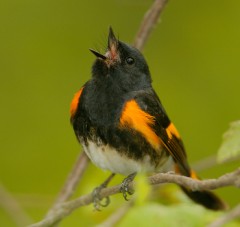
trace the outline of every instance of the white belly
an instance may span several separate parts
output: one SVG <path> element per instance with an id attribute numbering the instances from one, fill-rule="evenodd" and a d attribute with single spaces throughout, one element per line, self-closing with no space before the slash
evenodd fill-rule
<path id="1" fill-rule="evenodd" d="M 101 144 L 95 145 L 97 144 L 93 142 L 88 140 L 88 142 L 87 147 L 83 142 L 82 145 L 84 149 L 84 150 L 93 163 L 100 168 L 105 170 L 109 170 L 113 173 L 121 174 L 126 176 L 133 173 L 138 172 L 154 172 L 156 171 L 155 167 L 156 166 L 151 163 L 150 158 L 149 156 L 145 156 L 145 157 L 142 161 L 130 159 L 129 157 L 123 155 L 119 152 L 118 152 L 113 148 L 108 145 Z M 164 170 L 166 166 L 165 164 L 161 167 L 161 171 L 168 171 L 168 167 L 166 170 Z M 160 171 L 160 169 L 157 170 Z"/>

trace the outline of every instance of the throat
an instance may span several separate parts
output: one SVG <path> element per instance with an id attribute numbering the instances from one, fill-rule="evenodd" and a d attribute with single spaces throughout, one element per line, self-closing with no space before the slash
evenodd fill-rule
<path id="1" fill-rule="evenodd" d="M 94 87 L 88 94 L 87 100 L 86 100 L 89 117 L 90 117 L 92 122 L 97 124 L 98 125 L 105 125 L 111 124 L 116 121 L 120 117 L 120 113 L 124 102 L 124 92 L 117 86 L 112 86 L 111 84 L 105 83 L 97 83 Z"/>

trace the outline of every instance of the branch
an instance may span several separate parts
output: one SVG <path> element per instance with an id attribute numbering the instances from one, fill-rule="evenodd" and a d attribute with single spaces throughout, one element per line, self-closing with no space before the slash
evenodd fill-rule
<path id="1" fill-rule="evenodd" d="M 217 179 L 199 180 L 195 180 L 188 177 L 167 173 L 159 173 L 155 175 L 148 178 L 150 184 L 153 185 L 165 183 L 175 183 L 189 188 L 194 191 L 199 190 L 211 190 L 227 186 L 233 186 L 240 187 L 240 169 L 237 169 L 236 171 L 223 175 Z M 58 222 L 70 214 L 76 209 L 80 207 L 85 206 L 93 202 L 92 194 L 88 194 L 80 197 L 74 200 L 60 204 L 55 209 L 51 216 L 47 217 L 42 221 L 38 223 L 32 225 L 29 227 L 45 227 L 50 226 L 57 222 Z M 100 193 L 100 197 L 101 199 L 115 194 L 120 193 L 121 184 L 119 185 L 108 188 L 103 189 Z M 129 183 L 129 190 L 133 190 L 134 182 Z"/>
<path id="2" fill-rule="evenodd" d="M 155 185 L 153 184 L 166 183 L 175 183 L 182 186 L 189 188 L 194 191 L 203 190 L 212 190 L 223 187 L 229 186 L 233 186 L 240 187 L 240 168 L 235 171 L 230 173 L 225 174 L 220 177 L 216 179 L 198 180 L 197 180 L 187 177 L 179 175 L 172 174 L 166 173 L 160 173 L 153 176 L 149 178 L 150 184 Z"/>
<path id="3" fill-rule="evenodd" d="M 133 44 L 135 47 L 141 51 L 143 48 L 148 38 L 154 27 L 158 21 L 159 18 L 163 9 L 167 2 L 167 0 L 155 0 L 151 7 L 146 13 L 143 19 L 139 29 L 135 38 L 134 44 Z"/>
<path id="4" fill-rule="evenodd" d="M 237 205 L 236 207 L 231 210 L 231 211 L 217 219 L 217 220 L 210 224 L 209 227 L 220 227 L 231 221 L 236 218 L 240 217 L 240 205 Z"/>

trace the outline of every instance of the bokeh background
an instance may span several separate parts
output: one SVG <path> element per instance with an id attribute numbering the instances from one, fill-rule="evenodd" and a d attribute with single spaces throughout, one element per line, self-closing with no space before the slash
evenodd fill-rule
<path id="1" fill-rule="evenodd" d="M 74 93 L 91 77 L 91 67 L 94 57 L 87 48 L 95 48 L 104 52 L 109 25 L 111 25 L 120 39 L 129 43 L 133 41 L 144 14 L 151 4 L 152 0 L 107 0 L 103 1 L 55 0 L 29 1 L 31 0 L 12 1 L 2 0 L 0 4 L 0 164 L 0 182 L 12 195 L 34 222 L 41 219 L 53 202 L 81 149 L 76 140 L 69 121 L 69 106 Z M 195 1 L 189 0 L 175 1 L 171 0 L 167 5 L 156 28 L 147 43 L 143 52 L 149 64 L 153 80 L 153 85 L 160 97 L 170 117 L 174 122 L 182 135 L 191 164 L 216 153 L 221 143 L 222 135 L 231 121 L 240 119 L 239 89 L 240 81 L 240 1 L 209 0 Z M 114 196 L 111 208 L 106 208 L 105 212 L 92 212 L 93 207 L 89 206 L 77 211 L 63 222 L 61 226 L 79 226 L 96 224 L 115 208 L 124 203 L 122 197 Z M 97 185 L 101 183 L 108 174 L 90 165 L 75 196 L 89 192 Z M 224 164 L 201 172 L 202 177 L 213 178 L 236 168 L 240 163 L 234 162 L 229 164 Z M 229 187 L 217 191 L 232 207 L 239 201 L 239 190 Z M 16 226 L 11 218 L 0 206 L 0 226 Z"/>

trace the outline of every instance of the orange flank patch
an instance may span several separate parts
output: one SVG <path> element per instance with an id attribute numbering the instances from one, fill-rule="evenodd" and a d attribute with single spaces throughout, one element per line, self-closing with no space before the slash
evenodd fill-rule
<path id="1" fill-rule="evenodd" d="M 195 171 L 191 170 L 191 178 L 198 180 L 199 180 L 199 178 L 196 173 Z"/>
<path id="2" fill-rule="evenodd" d="M 180 135 L 177 130 L 173 123 L 169 123 L 171 124 L 166 128 L 166 132 L 167 132 L 169 138 L 171 139 L 173 134 L 175 136 L 179 139 L 180 139 Z"/>
<path id="3" fill-rule="evenodd" d="M 71 117 L 73 117 L 77 109 L 79 101 L 79 99 L 83 90 L 83 88 L 82 88 L 76 93 L 75 94 L 72 100 L 70 107 L 70 113 Z"/>
<path id="4" fill-rule="evenodd" d="M 141 109 L 135 100 L 131 100 L 126 103 L 126 104 L 123 110 L 120 120 L 120 126 L 123 127 L 130 127 L 142 134 L 146 139 L 152 146 L 153 148 L 158 149 L 161 142 L 159 137 L 156 134 L 151 127 L 151 125 L 154 125 L 155 119 L 155 118 Z"/>
<path id="5" fill-rule="evenodd" d="M 197 175 L 195 171 L 191 169 L 190 172 L 190 176 L 191 178 L 196 180 L 200 180 L 200 179 Z M 175 171 L 177 174 L 181 174 L 182 175 L 180 170 L 178 164 L 176 164 L 174 165 Z"/>

